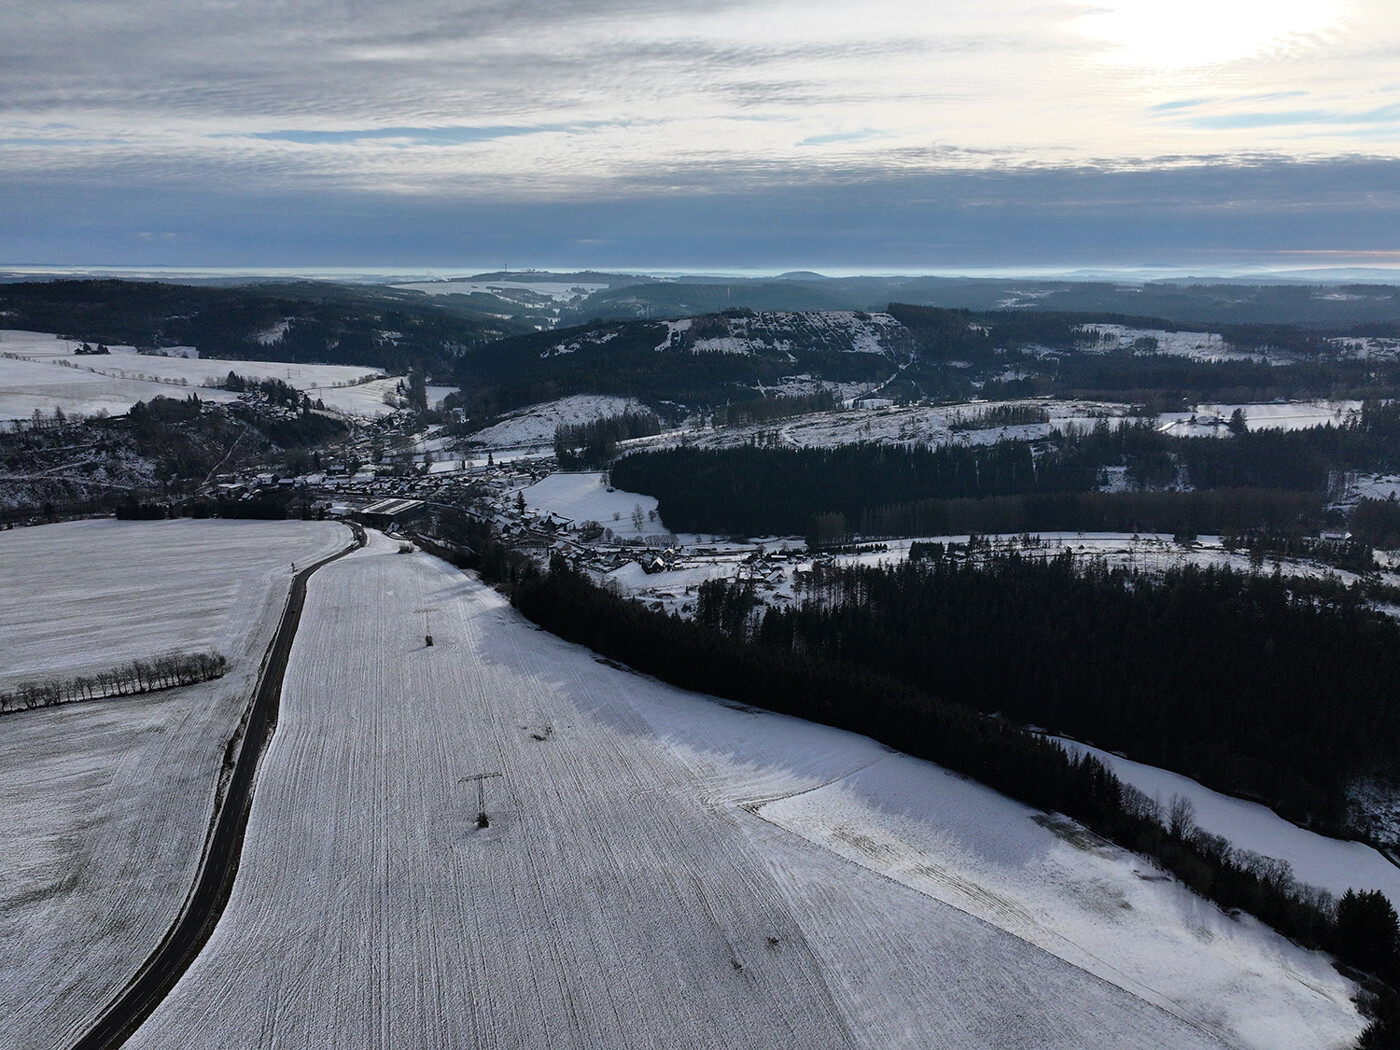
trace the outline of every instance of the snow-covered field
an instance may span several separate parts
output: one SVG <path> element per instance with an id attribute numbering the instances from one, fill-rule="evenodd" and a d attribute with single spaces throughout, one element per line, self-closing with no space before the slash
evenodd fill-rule
<path id="1" fill-rule="evenodd" d="M 350 536 L 343 527 L 327 523 L 186 521 L 141 523 L 94 522 L 53 525 L 0 533 L 0 655 L 10 676 L 15 658 L 31 671 L 66 673 L 105 660 L 126 660 L 183 646 L 220 648 L 230 659 L 229 673 L 221 680 L 159 693 L 3 715 L 0 722 L 0 976 L 0 1045 L 26 1050 L 69 1047 L 162 938 L 190 887 L 205 835 L 227 743 L 240 719 L 290 580 L 288 559 L 310 560 L 344 546 Z"/>
<path id="2" fill-rule="evenodd" d="M 1311 401 L 1275 403 L 1202 404 L 1187 412 L 1163 413 L 1158 418 L 1159 428 L 1175 436 L 1227 436 L 1229 432 L 1226 425 L 1236 410 L 1243 412 L 1247 429 L 1253 431 L 1268 429 L 1297 430 L 1326 425 L 1341 426 L 1359 414 L 1363 403 L 1357 400 Z"/>
<path id="3" fill-rule="evenodd" d="M 0 531 L 0 690 L 26 679 L 82 674 L 169 652 L 213 648 L 232 659 L 263 633 L 266 616 L 276 612 L 287 585 L 292 562 L 336 549 L 349 541 L 345 527 L 332 523 L 178 519 L 140 523 L 97 520 Z"/>
<path id="4" fill-rule="evenodd" d="M 1123 852 L 970 783 L 846 733 L 715 702 L 606 665 L 522 621 L 498 595 L 435 560 L 381 540 L 313 577 L 283 696 L 281 724 L 263 766 L 238 880 L 223 919 L 195 965 L 128 1045 L 135 1047 L 846 1047 L 1051 1048 L 1342 1047 L 1360 1028 L 1347 983 L 1327 963 L 1246 920 L 1234 921 Z M 466 777 L 486 772 L 488 829 L 475 827 L 476 790 Z M 435 646 L 423 647 L 423 610 L 430 610 Z"/>
<path id="5" fill-rule="evenodd" d="M 1400 497 L 1400 476 L 1394 475 L 1364 474 L 1349 475 L 1346 480 L 1346 488 L 1342 498 L 1342 502 L 1353 502 L 1359 499 L 1385 500 Z"/>
<path id="6" fill-rule="evenodd" d="M 1060 742 L 1073 753 L 1087 751 L 1102 760 L 1120 779 L 1162 802 L 1164 808 L 1175 795 L 1191 799 L 1196 824 L 1207 832 L 1225 837 L 1236 847 L 1288 862 L 1297 881 L 1325 889 L 1339 898 L 1347 889 L 1383 891 L 1392 902 L 1400 905 L 1400 870 L 1375 850 L 1363 844 L 1332 839 L 1301 829 L 1263 806 L 1216 792 L 1186 777 L 1156 767 L 1145 765 L 1063 738 Z"/>
<path id="7" fill-rule="evenodd" d="M 59 409 L 67 416 L 121 415 L 127 412 L 134 403 L 159 397 L 184 398 L 195 392 L 204 400 L 228 402 L 236 398 L 232 392 L 137 377 L 148 373 L 134 366 L 127 368 L 129 377 L 99 373 L 75 362 L 91 361 L 88 357 L 31 360 L 0 356 L 0 420 L 28 420 L 37 412 L 49 418 Z M 155 358 L 133 357 L 120 360 L 144 363 Z M 16 353 L 0 342 L 0 355 Z"/>
<path id="8" fill-rule="evenodd" d="M 527 508 L 543 515 L 553 513 L 572 520 L 576 523 L 592 520 L 612 530 L 618 538 L 629 539 L 665 533 L 665 527 L 655 515 L 657 501 L 654 497 L 613 489 L 603 483 L 604 474 L 596 472 L 555 473 L 524 489 L 523 493 Z M 640 528 L 634 516 L 639 509 L 641 518 Z"/>
<path id="9" fill-rule="evenodd" d="M 1168 331 L 1157 329 L 1141 329 L 1111 324 L 1091 324 L 1083 326 L 1082 331 L 1099 333 L 1101 337 L 1100 349 L 1109 352 L 1131 352 L 1160 353 L 1187 357 L 1199 361 L 1266 360 L 1264 355 L 1235 350 L 1219 333 L 1203 332 Z"/>
<path id="10" fill-rule="evenodd" d="M 207 401 L 232 401 L 237 394 L 207 385 L 223 380 L 231 370 L 248 379 L 276 378 L 308 393 L 311 398 L 348 414 L 375 418 L 390 411 L 383 399 L 401 380 L 385 377 L 362 383 L 367 377 L 383 374 L 359 366 L 303 364 L 265 361 L 238 361 L 135 354 L 134 348 L 113 346 L 109 355 L 75 355 L 79 343 L 49 334 L 14 330 L 0 330 L 0 420 L 29 419 L 36 409 L 47 417 L 60 407 L 66 415 L 124 414 L 136 401 L 160 397 L 185 397 L 192 393 Z"/>

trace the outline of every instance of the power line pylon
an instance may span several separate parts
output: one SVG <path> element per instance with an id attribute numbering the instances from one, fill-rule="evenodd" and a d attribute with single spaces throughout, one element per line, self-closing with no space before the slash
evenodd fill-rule
<path id="1" fill-rule="evenodd" d="M 503 776 L 499 771 L 463 776 L 458 782 L 476 781 L 478 788 L 478 808 L 477 827 L 482 828 L 489 827 L 489 822 L 484 805 L 484 783 L 486 779 Z"/>

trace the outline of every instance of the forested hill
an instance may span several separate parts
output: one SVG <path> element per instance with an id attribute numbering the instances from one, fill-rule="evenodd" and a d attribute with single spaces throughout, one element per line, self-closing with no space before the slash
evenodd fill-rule
<path id="1" fill-rule="evenodd" d="M 796 377 L 831 383 L 874 383 L 886 379 L 915 354 L 914 338 L 907 328 L 887 314 L 856 312 L 759 312 L 737 310 L 675 321 L 599 321 L 581 326 L 506 339 L 467 354 L 458 362 L 457 380 L 478 397 L 472 415 L 495 412 L 582 392 L 636 397 L 648 402 L 670 401 L 694 407 L 716 407 Z"/>
<path id="2" fill-rule="evenodd" d="M 1400 685 L 1400 625 L 1343 590 L 1328 594 L 1319 582 L 1187 565 L 1158 576 L 1078 559 L 1069 551 L 1050 561 L 1011 553 L 966 561 L 943 557 L 937 544 L 932 557 L 892 566 L 815 569 L 800 604 L 746 614 L 755 608 L 752 585 L 713 580 L 702 587 L 696 619 L 786 652 L 837 657 L 916 687 L 930 687 L 961 704 L 1078 737 L 1144 762 L 1172 769 L 1228 792 L 1263 800 L 1291 819 L 1336 831 L 1345 825 L 1345 789 L 1355 778 L 1393 769 L 1400 728 L 1393 700 Z"/>
<path id="3" fill-rule="evenodd" d="M 524 330 L 525 326 L 480 312 L 464 311 L 413 293 L 381 288 L 311 282 L 226 288 L 135 281 L 87 280 L 0 284 L 0 327 L 55 333 L 82 341 L 152 348 L 193 345 L 204 357 L 348 364 L 396 370 L 422 364 L 438 372 L 463 351 Z"/>
<path id="4" fill-rule="evenodd" d="M 1184 331 L 1170 318 L 1118 313 L 1014 309 L 976 310 L 891 302 L 876 310 L 756 310 L 740 308 L 670 320 L 596 320 L 578 327 L 540 331 L 523 321 L 473 307 L 473 297 L 314 282 L 221 287 L 106 280 L 0 283 L 0 327 L 53 332 L 92 343 L 129 344 L 142 348 L 194 345 L 203 356 L 350 364 L 395 370 L 419 367 L 439 383 L 464 387 L 463 405 L 474 420 L 576 393 L 636 397 L 662 412 L 666 403 L 707 411 L 777 392 L 808 394 L 821 384 L 902 400 L 1075 396 L 1141 404 L 1157 411 L 1199 401 L 1260 401 L 1281 398 L 1386 396 L 1400 381 L 1400 321 L 1316 327 L 1247 323 Z M 656 282 L 637 286 L 686 296 L 688 285 Z M 719 296 L 719 284 L 702 284 L 709 301 Z"/>

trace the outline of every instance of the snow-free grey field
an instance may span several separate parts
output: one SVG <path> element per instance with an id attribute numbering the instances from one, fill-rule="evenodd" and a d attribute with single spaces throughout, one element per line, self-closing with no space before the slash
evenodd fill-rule
<path id="1" fill-rule="evenodd" d="M 846 733 L 728 706 L 605 665 L 523 622 L 499 596 L 445 565 L 380 540 L 315 575 L 284 688 L 281 722 L 262 769 L 238 880 L 223 919 L 199 960 L 129 1045 L 133 1047 L 570 1047 L 823 1048 L 1342 1047 L 1360 1028 L 1347 985 L 1326 963 L 1248 922 L 1235 922 L 1128 856 L 978 787 Z M 475 828 L 476 792 L 463 776 L 500 771 L 486 791 L 491 827 Z M 423 646 L 423 609 L 430 610 L 435 646 Z"/>
<path id="2" fill-rule="evenodd" d="M 61 674 L 181 648 L 217 648 L 231 660 L 228 674 L 220 680 L 160 693 L 0 715 L 0 1047 L 30 1050 L 70 1046 L 161 939 L 190 887 L 210 817 L 226 745 L 238 725 L 290 581 L 289 559 L 310 561 L 347 545 L 349 531 L 334 523 L 187 521 L 132 523 L 106 521 L 72 523 L 0 532 L 0 659 L 30 675 Z"/>

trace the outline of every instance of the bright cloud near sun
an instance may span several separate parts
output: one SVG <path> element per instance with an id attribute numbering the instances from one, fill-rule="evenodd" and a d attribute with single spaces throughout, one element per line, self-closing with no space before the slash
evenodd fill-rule
<path id="1" fill-rule="evenodd" d="M 1343 5 L 1335 0 L 1107 0 L 1078 19 L 1077 28 L 1088 37 L 1107 44 L 1104 59 L 1134 67 L 1174 69 L 1228 63 L 1276 50 L 1310 49 L 1326 44 L 1318 35 L 1336 25 L 1343 15 Z"/>

